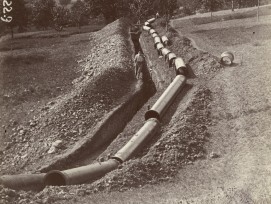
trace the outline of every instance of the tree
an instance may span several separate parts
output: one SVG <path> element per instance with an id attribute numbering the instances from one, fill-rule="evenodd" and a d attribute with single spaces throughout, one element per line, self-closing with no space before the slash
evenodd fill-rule
<path id="1" fill-rule="evenodd" d="M 65 6 L 69 5 L 71 2 L 71 0 L 59 0 L 60 5 Z"/>
<path id="2" fill-rule="evenodd" d="M 202 3 L 203 7 L 206 9 L 211 12 L 211 18 L 212 16 L 212 12 L 216 11 L 217 10 L 222 7 L 223 3 L 221 0 L 203 0 Z"/>
<path id="3" fill-rule="evenodd" d="M 18 26 L 19 28 L 18 27 L 19 32 L 21 32 L 25 30 L 28 23 L 28 17 L 29 13 L 25 5 L 25 4 L 24 0 L 15 0 L 17 1 L 13 1 L 11 7 L 12 5 L 12 9 L 8 14 L 8 16 L 11 16 L 12 18 L 11 22 L 8 22 L 4 23 L 6 27 L 7 27 L 10 29 L 12 38 L 14 37 L 14 28 Z M 1 14 L 1 16 L 4 16 L 2 13 Z M 1 8 L 1 12 L 4 12 L 2 10 Z"/>
<path id="4" fill-rule="evenodd" d="M 71 14 L 70 10 L 66 8 L 63 6 L 58 6 L 54 8 L 54 14 L 53 12 L 54 17 L 53 19 L 54 25 L 56 30 L 61 31 L 64 25 L 65 26 L 66 26 L 71 23 Z"/>
<path id="5" fill-rule="evenodd" d="M 109 23 L 115 20 L 119 17 L 120 17 L 118 9 L 119 8 L 123 6 L 124 7 L 123 0 L 86 0 L 84 1 L 88 4 L 88 8 L 89 14 L 95 17 L 96 16 L 100 16 L 98 15 L 102 14 L 106 22 Z M 120 6 L 121 4 L 122 6 Z"/>
<path id="6" fill-rule="evenodd" d="M 73 21 L 79 29 L 80 29 L 84 19 L 86 17 L 88 10 L 87 6 L 85 2 L 81 0 L 78 0 L 72 5 L 71 10 L 71 16 L 73 20 Z"/>
<path id="7" fill-rule="evenodd" d="M 154 3 L 150 0 L 131 0 L 133 1 L 129 1 L 129 10 L 130 14 L 134 16 L 137 20 L 137 21 L 141 22 L 141 20 L 142 20 L 151 13 L 154 13 L 152 4 Z"/>
<path id="8" fill-rule="evenodd" d="M 161 15 L 165 16 L 166 22 L 166 31 L 168 28 L 168 24 L 172 15 L 173 15 L 174 11 L 178 8 L 177 4 L 177 0 L 156 0 L 155 4 L 154 2 L 154 7 L 157 11 Z"/>
<path id="9" fill-rule="evenodd" d="M 44 29 L 45 29 L 53 24 L 54 20 L 54 10 L 56 6 L 56 4 L 54 0 L 38 0 L 32 3 L 32 19 L 33 23 L 36 27 L 40 27 Z"/>
<path id="10" fill-rule="evenodd" d="M 189 15 L 194 14 L 196 10 L 199 10 L 197 9 L 201 8 L 202 3 L 201 0 L 183 0 L 183 2 L 184 12 Z"/>

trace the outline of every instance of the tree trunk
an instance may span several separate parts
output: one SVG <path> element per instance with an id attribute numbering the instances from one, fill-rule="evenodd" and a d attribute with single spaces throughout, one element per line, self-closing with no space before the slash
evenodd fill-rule
<path id="1" fill-rule="evenodd" d="M 232 0 L 232 11 L 234 11 L 234 0 Z"/>
<path id="2" fill-rule="evenodd" d="M 238 9 L 242 8 L 241 7 L 241 3 L 242 4 L 241 0 L 238 0 Z"/>
<path id="3" fill-rule="evenodd" d="M 260 0 L 258 0 L 258 4 L 257 13 L 257 22 L 259 22 L 259 12 Z"/>

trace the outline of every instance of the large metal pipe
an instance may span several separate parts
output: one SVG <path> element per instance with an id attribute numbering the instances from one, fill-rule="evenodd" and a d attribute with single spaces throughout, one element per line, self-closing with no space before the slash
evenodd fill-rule
<path id="1" fill-rule="evenodd" d="M 28 174 L 10 175 L 4 175 L 0 177 L 0 184 L 8 188 L 15 189 L 41 189 L 44 187 L 43 180 L 45 173 L 40 173 L 42 174 Z"/>
<path id="2" fill-rule="evenodd" d="M 169 66 L 170 67 L 174 66 L 173 65 L 173 63 L 177 56 L 176 57 L 175 53 L 169 53 L 167 59 Z"/>
<path id="3" fill-rule="evenodd" d="M 62 185 L 72 185 L 86 183 L 84 182 L 90 181 L 104 175 L 109 172 L 117 168 L 120 162 L 114 159 L 110 159 L 104 162 L 91 164 L 92 165 L 83 166 L 76 168 L 66 170 L 62 171 L 54 170 L 47 173 L 44 178 L 44 184 L 47 185 L 61 186 Z"/>
<path id="4" fill-rule="evenodd" d="M 147 120 L 141 129 L 130 139 L 126 145 L 119 150 L 112 158 L 118 159 L 119 160 L 123 162 L 130 158 L 137 150 L 145 144 L 147 140 L 154 136 L 160 129 L 160 123 L 157 119 L 153 118 L 152 118 L 148 120 Z"/>
<path id="5" fill-rule="evenodd" d="M 149 26 L 143 26 L 143 30 L 148 31 L 151 29 Z"/>
<path id="6" fill-rule="evenodd" d="M 166 36 L 162 36 L 161 38 L 163 43 L 166 45 L 168 45 L 169 40 L 168 39 Z"/>
<path id="7" fill-rule="evenodd" d="M 146 21 L 149 23 L 153 23 L 156 19 L 154 18 L 152 18 Z"/>
<path id="8" fill-rule="evenodd" d="M 162 55 L 163 55 L 165 60 L 167 60 L 169 52 L 170 53 L 172 52 L 170 50 L 166 48 L 162 48 L 161 53 L 162 51 Z"/>
<path id="9" fill-rule="evenodd" d="M 157 50 L 157 51 L 159 58 L 162 58 L 163 57 L 161 52 L 162 48 L 164 48 L 163 44 L 161 43 L 156 43 L 158 44 L 154 44 L 154 45 Z"/>
<path id="10" fill-rule="evenodd" d="M 175 59 L 175 70 L 177 75 L 181 74 L 184 75 L 184 72 L 186 68 L 186 66 L 183 59 L 179 57 Z"/>
<path id="11" fill-rule="evenodd" d="M 147 120 L 151 118 L 157 118 L 159 121 L 162 118 L 165 112 L 172 102 L 177 95 L 185 84 L 186 80 L 185 76 L 181 75 L 177 75 L 173 81 L 167 88 L 159 98 L 156 103 L 152 106 L 152 108 L 145 113 L 145 120 Z"/>
<path id="12" fill-rule="evenodd" d="M 154 29 L 150 29 L 149 32 L 150 34 L 157 33 Z"/>
<path id="13" fill-rule="evenodd" d="M 166 57 L 171 51 L 169 49 L 165 48 L 163 48 L 162 51 L 163 56 Z"/>
<path id="14" fill-rule="evenodd" d="M 157 43 L 155 46 L 157 50 L 159 50 L 165 47 L 163 45 L 162 43 Z"/>
<path id="15" fill-rule="evenodd" d="M 149 26 L 150 28 L 150 24 L 147 20 L 144 24 L 145 26 Z"/>
<path id="16" fill-rule="evenodd" d="M 177 57 L 175 53 L 169 53 L 168 56 L 167 60 L 170 61 L 176 58 Z"/>
<path id="17" fill-rule="evenodd" d="M 151 34 L 153 38 L 158 37 L 160 36 L 156 33 L 152 33 L 154 34 Z"/>
<path id="18" fill-rule="evenodd" d="M 160 37 L 155 37 L 154 40 L 155 45 L 157 43 L 161 43 L 161 41 Z"/>
<path id="19" fill-rule="evenodd" d="M 227 52 L 223 52 L 221 55 L 221 57 L 220 62 L 224 65 L 232 65 L 234 58 L 234 56 L 232 52 L 226 51 Z"/>

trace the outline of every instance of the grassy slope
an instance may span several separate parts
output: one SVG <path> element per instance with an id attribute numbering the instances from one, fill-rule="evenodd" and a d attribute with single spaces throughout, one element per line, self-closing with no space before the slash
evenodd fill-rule
<path id="1" fill-rule="evenodd" d="M 7 134 L 11 131 L 13 124 L 11 123 L 22 125 L 26 123 L 27 119 L 33 117 L 35 111 L 53 98 L 71 89 L 72 85 L 72 80 L 79 76 L 79 70 L 77 61 L 86 55 L 87 44 L 84 42 L 89 41 L 89 34 L 80 34 L 63 38 L 59 36 L 55 37 L 56 32 L 46 32 L 47 37 L 39 37 L 46 34 L 40 32 L 39 34 L 35 33 L 26 33 L 22 39 L 18 36 L 12 40 L 2 41 L 0 45 L 1 71 L 2 78 L 1 83 L 2 88 L 1 91 L 1 124 L 6 127 Z M 5 141 L 6 138 L 2 135 L 1 141 Z"/>

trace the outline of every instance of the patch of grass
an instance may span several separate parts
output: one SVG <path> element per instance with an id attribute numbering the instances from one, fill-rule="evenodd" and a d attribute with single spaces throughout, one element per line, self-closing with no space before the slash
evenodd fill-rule
<path id="1" fill-rule="evenodd" d="M 88 33 L 69 36 L 64 39 L 60 37 L 44 38 L 22 38 L 10 39 L 2 42 L 0 46 L 0 51 L 4 51 L 0 56 L 1 65 L 0 70 L 3 75 L 3 79 L 2 83 L 3 87 L 3 95 L 10 95 L 11 97 L 4 98 L 3 103 L 10 106 L 18 105 L 24 102 L 46 100 L 59 95 L 60 91 L 64 91 L 71 88 L 73 79 L 77 77 L 77 70 L 75 69 L 78 65 L 77 61 L 82 55 L 84 56 L 90 41 Z"/>
<path id="2" fill-rule="evenodd" d="M 64 37 L 62 38 L 68 37 L 75 34 L 85 33 L 94 32 L 99 30 L 103 28 L 106 25 L 103 23 L 99 23 L 101 24 L 98 24 L 83 26 L 79 29 L 78 27 L 69 27 L 65 28 L 61 31 L 57 31 L 53 29 L 42 31 L 29 32 L 19 33 L 15 33 L 14 35 L 14 39 L 19 39 L 24 38 L 22 39 L 28 38 L 32 39 L 37 38 L 51 38 Z"/>
<path id="3" fill-rule="evenodd" d="M 49 53 L 47 52 L 28 52 L 30 53 L 25 53 L 14 55 L 7 55 L 3 60 L 3 66 L 8 66 L 15 65 L 19 66 L 23 64 L 34 64 L 44 62 L 46 58 L 48 58 Z"/>
<path id="4" fill-rule="evenodd" d="M 262 44 L 258 41 L 254 42 L 251 44 L 254 46 L 261 46 Z"/>
<path id="5" fill-rule="evenodd" d="M 256 40 L 266 40 L 271 39 L 271 29 L 270 25 L 254 25 L 256 26 L 248 27 L 238 27 L 224 28 L 205 30 L 199 30 L 191 33 L 197 34 L 203 39 L 207 38 L 211 40 L 215 43 L 221 46 L 228 46 L 249 43 Z"/>
<path id="6" fill-rule="evenodd" d="M 253 10 L 239 13 L 237 12 L 235 13 L 234 11 L 232 14 L 228 15 L 215 16 L 215 15 L 212 17 L 197 17 L 192 19 L 192 22 L 196 25 L 206 24 L 221 21 L 226 21 L 230 20 L 239 19 L 249 18 L 256 17 L 257 13 L 257 9 Z M 260 12 L 259 15 L 261 16 L 270 15 L 271 13 L 271 12 L 270 10 L 271 6 L 266 6 L 268 7 L 264 7 L 260 8 Z"/>

